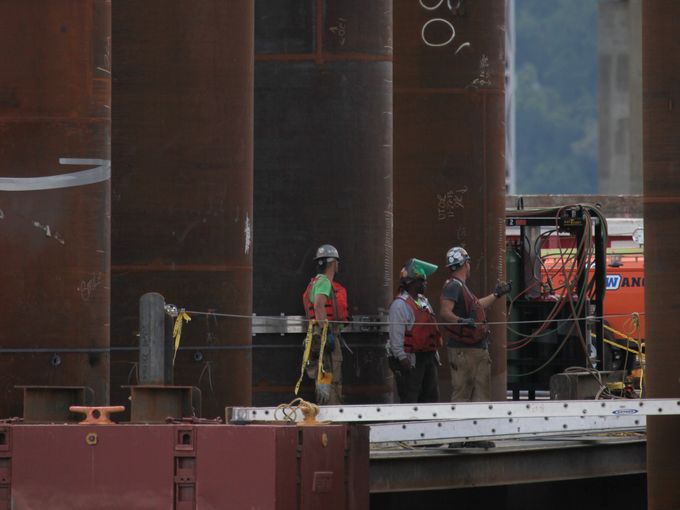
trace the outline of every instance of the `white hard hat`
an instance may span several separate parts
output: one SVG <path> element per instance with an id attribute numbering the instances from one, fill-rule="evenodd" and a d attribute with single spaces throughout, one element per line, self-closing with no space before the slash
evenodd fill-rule
<path id="1" fill-rule="evenodd" d="M 338 260 L 340 259 L 338 251 L 335 247 L 329 244 L 324 244 L 317 249 L 316 254 L 314 260 L 333 258 Z"/>
<path id="2" fill-rule="evenodd" d="M 447 251 L 446 258 L 446 266 L 453 270 L 455 270 L 463 266 L 470 258 L 467 252 L 464 248 L 460 247 L 454 247 Z"/>

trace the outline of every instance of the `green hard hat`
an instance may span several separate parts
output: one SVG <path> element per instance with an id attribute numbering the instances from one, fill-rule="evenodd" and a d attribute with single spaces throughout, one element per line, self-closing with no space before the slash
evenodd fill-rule
<path id="1" fill-rule="evenodd" d="M 437 270 L 438 266 L 421 260 L 416 258 L 410 258 L 405 264 L 401 271 L 400 278 L 409 282 L 418 278 L 425 279 Z"/>

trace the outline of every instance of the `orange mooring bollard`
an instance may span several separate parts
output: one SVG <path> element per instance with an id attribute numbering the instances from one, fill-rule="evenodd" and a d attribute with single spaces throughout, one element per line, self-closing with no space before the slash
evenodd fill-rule
<path id="1" fill-rule="evenodd" d="M 125 406 L 70 406 L 69 411 L 76 413 L 82 413 L 86 415 L 85 419 L 79 422 L 81 424 L 93 424 L 97 425 L 114 424 L 115 422 L 111 421 L 110 416 L 111 413 L 121 412 L 125 411 Z"/>

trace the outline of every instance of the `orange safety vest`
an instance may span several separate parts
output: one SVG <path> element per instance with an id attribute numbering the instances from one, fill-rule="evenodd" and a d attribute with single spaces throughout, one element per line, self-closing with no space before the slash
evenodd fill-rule
<path id="1" fill-rule="evenodd" d="M 397 296 L 397 299 L 401 299 L 407 303 L 414 315 L 415 319 L 413 327 L 405 332 L 404 345 L 404 351 L 408 353 L 427 352 L 433 352 L 443 345 L 442 337 L 437 327 L 435 315 L 425 307 L 421 308 L 416 304 L 412 298 L 406 298 L 402 296 Z"/>
<path id="2" fill-rule="evenodd" d="M 339 283 L 334 280 L 332 282 L 332 291 L 331 296 L 327 298 L 325 304 L 326 318 L 331 321 L 335 320 L 344 321 L 348 321 L 348 312 L 347 293 L 345 288 Z M 315 314 L 314 305 L 310 300 L 310 293 L 313 285 L 320 275 L 317 275 L 311 279 L 302 297 L 306 313 L 308 319 L 315 319 Z"/>
<path id="3" fill-rule="evenodd" d="M 455 277 L 445 281 L 445 287 L 451 280 L 456 280 L 461 283 L 463 291 L 463 301 L 467 316 L 466 318 L 474 318 L 476 324 L 474 327 L 458 325 L 447 325 L 445 328 L 453 339 L 466 344 L 473 345 L 478 343 L 486 339 L 489 333 L 489 328 L 486 322 L 486 317 L 484 309 L 479 300 L 468 288 L 463 281 Z"/>

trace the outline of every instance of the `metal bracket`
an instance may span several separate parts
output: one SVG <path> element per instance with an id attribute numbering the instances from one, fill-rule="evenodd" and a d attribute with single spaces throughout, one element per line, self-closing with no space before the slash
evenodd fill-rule
<path id="1" fill-rule="evenodd" d="M 282 336 L 288 334 L 306 334 L 308 322 L 305 316 L 298 315 L 262 316 L 253 315 L 252 322 L 252 335 L 263 334 L 278 334 Z M 387 318 L 385 314 L 377 315 L 356 315 L 351 318 L 351 322 L 342 329 L 342 335 L 361 333 L 387 333 L 387 327 L 384 323 L 386 322 Z"/>

